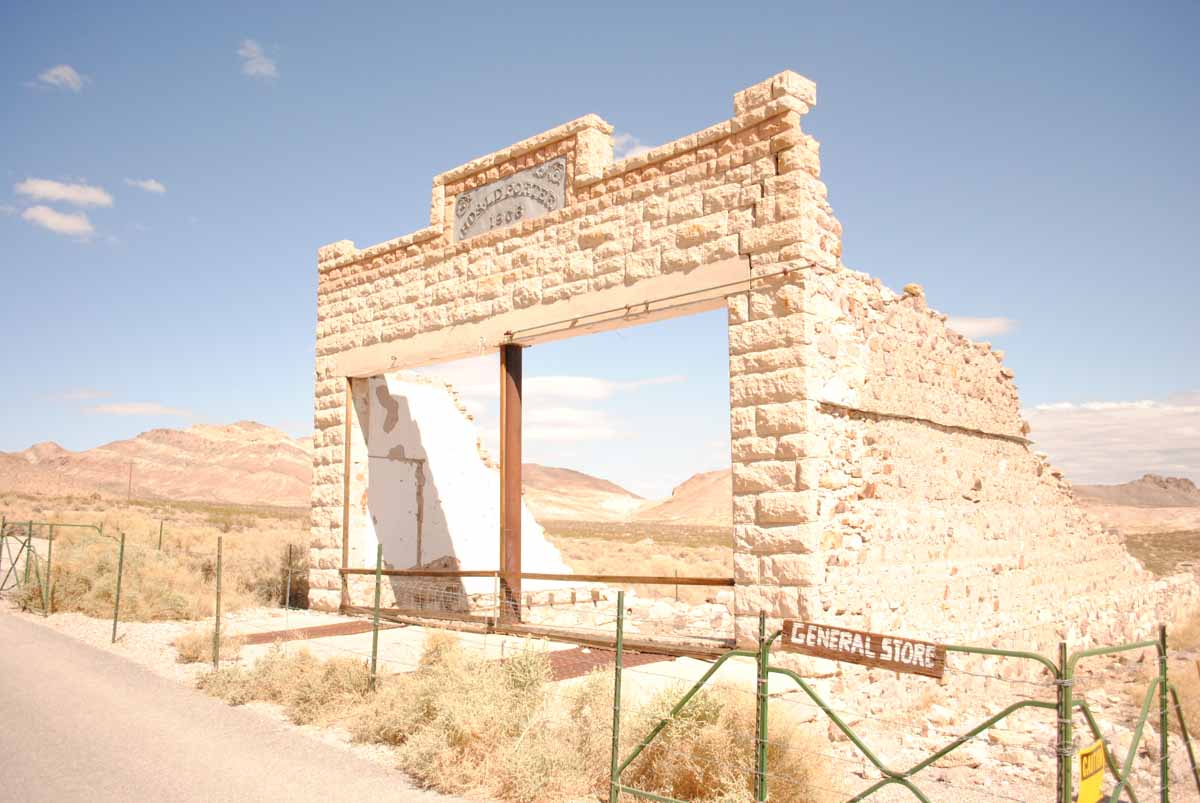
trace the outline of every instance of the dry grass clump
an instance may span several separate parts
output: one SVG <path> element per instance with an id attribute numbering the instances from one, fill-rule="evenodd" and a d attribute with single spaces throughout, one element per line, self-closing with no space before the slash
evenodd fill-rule
<path id="1" fill-rule="evenodd" d="M 213 627 L 196 629 L 176 638 L 173 643 L 177 652 L 177 662 L 182 663 L 211 662 L 214 636 Z M 237 658 L 243 645 L 242 638 L 222 633 L 220 639 L 220 659 L 225 660 L 232 660 Z"/>
<path id="2" fill-rule="evenodd" d="M 198 688 L 233 705 L 240 705 L 255 700 L 281 704 L 291 720 L 297 724 L 331 724 L 363 702 L 369 692 L 369 670 L 365 661 L 348 658 L 337 658 L 321 662 L 306 650 L 288 653 L 277 644 L 250 669 L 239 666 L 226 667 L 199 677 Z"/>
<path id="3" fill-rule="evenodd" d="M 566 687 L 551 682 L 547 654 L 530 650 L 500 662 L 464 650 L 454 635 L 436 632 L 429 636 L 416 672 L 384 678 L 377 693 L 369 694 L 363 664 L 339 659 L 322 664 L 306 652 L 285 655 L 276 649 L 249 670 L 234 666 L 205 676 L 200 687 L 234 704 L 258 699 L 282 703 L 294 722 L 342 722 L 356 740 L 395 746 L 399 765 L 417 781 L 440 792 L 521 801 L 569 801 L 607 797 L 612 715 L 612 675 L 603 670 Z M 751 801 L 754 727 L 754 695 L 719 688 L 702 692 L 624 774 L 624 781 L 649 791 L 697 801 Z M 807 737 L 776 715 L 771 731 L 772 800 L 818 802 L 820 781 Z M 643 707 L 626 707 L 622 740 L 625 755 L 669 709 L 683 692 L 673 688 Z"/>
<path id="4" fill-rule="evenodd" d="M 1170 682 L 1177 688 L 1184 718 L 1190 735 L 1194 738 L 1200 733 L 1200 658 L 1195 657 L 1200 651 L 1200 610 L 1197 610 L 1184 626 L 1174 633 L 1170 633 L 1168 642 L 1172 652 L 1182 650 L 1191 653 L 1192 660 L 1172 662 L 1168 669 Z M 1178 733 L 1177 718 L 1172 710 L 1172 729 Z"/>
<path id="5" fill-rule="evenodd" d="M 202 619 L 212 615 L 215 600 L 216 537 L 223 533 L 222 608 L 228 610 L 282 602 L 290 569 L 292 606 L 305 607 L 307 600 L 307 544 L 303 534 L 304 522 L 288 511 L 230 510 L 178 503 L 110 503 L 98 511 L 75 504 L 56 511 L 17 510 L 20 517 L 48 524 L 34 527 L 34 544 L 40 556 L 22 600 L 28 607 L 40 611 L 46 560 L 48 525 L 101 525 L 103 534 L 89 528 L 58 526 L 54 532 L 51 588 L 53 611 L 74 611 L 102 618 L 112 617 L 118 557 L 117 532 L 126 533 L 120 617 L 127 621 Z M 161 552 L 158 548 L 159 519 L 165 520 Z M 238 522 L 236 527 L 225 527 L 226 520 Z M 291 547 L 291 567 L 287 560 L 289 543 Z"/>
<path id="6" fill-rule="evenodd" d="M 754 694 L 719 685 L 700 691 L 626 771 L 623 777 L 626 784 L 658 794 L 691 801 L 753 801 L 755 702 Z M 831 799 L 828 790 L 831 786 L 823 771 L 817 739 L 804 731 L 776 707 L 768 719 L 768 781 L 771 800 L 781 803 L 814 803 Z M 637 716 L 636 732 L 642 735 L 667 715 L 685 690 L 680 687 L 666 689 Z"/>

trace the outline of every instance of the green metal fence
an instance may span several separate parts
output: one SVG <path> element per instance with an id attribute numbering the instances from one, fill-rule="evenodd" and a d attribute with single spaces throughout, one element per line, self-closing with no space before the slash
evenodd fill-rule
<path id="1" fill-rule="evenodd" d="M 712 679 L 723 665 L 738 657 L 756 661 L 755 698 L 754 768 L 751 779 L 754 801 L 770 800 L 770 768 L 768 764 L 769 677 L 775 675 L 791 680 L 883 778 L 848 799 L 852 803 L 864 800 L 891 786 L 903 787 L 915 800 L 930 803 L 931 798 L 921 787 L 921 772 L 1023 709 L 1054 711 L 1056 719 L 1057 785 L 1041 799 L 1073 803 L 1073 723 L 1075 711 L 1080 713 L 1092 735 L 1103 744 L 1105 762 L 1115 784 L 1106 799 L 1112 803 L 1126 799 L 1138 803 L 1138 798 L 1129 785 L 1144 726 L 1157 696 L 1161 803 L 1170 801 L 1168 703 L 1173 701 L 1193 780 L 1200 795 L 1200 776 L 1176 687 L 1169 683 L 1167 670 L 1166 629 L 1160 627 L 1158 639 L 1068 653 L 1066 643 L 1060 644 L 1058 661 L 1033 652 L 962 645 L 944 645 L 948 654 L 1002 657 L 1037 663 L 1053 677 L 1057 701 L 1025 699 L 1012 703 L 912 765 L 898 768 L 888 765 L 812 686 L 795 671 L 771 663 L 771 649 L 783 631 L 767 634 L 765 616 L 760 615 L 758 650 L 735 649 L 722 654 L 679 699 L 669 712 L 622 758 L 620 752 L 622 678 L 624 666 L 624 592 L 618 598 L 610 786 L 609 803 L 615 803 L 623 795 L 666 803 L 685 803 L 675 798 L 623 783 L 622 775 Z M 1073 695 L 1076 667 L 1084 659 L 1150 648 L 1156 649 L 1159 670 L 1147 689 L 1127 753 L 1119 764 L 1085 698 Z"/>

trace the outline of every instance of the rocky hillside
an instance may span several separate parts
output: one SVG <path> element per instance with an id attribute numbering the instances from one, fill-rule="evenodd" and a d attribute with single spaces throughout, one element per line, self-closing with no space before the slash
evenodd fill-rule
<path id="1" fill-rule="evenodd" d="M 553 519 L 606 522 L 627 520 L 639 509 L 647 504 L 646 500 L 614 483 L 571 469 L 530 464 L 522 464 L 522 476 L 524 491 L 524 501 L 536 518 L 548 520 Z"/>
<path id="2" fill-rule="evenodd" d="M 683 524 L 706 525 L 730 525 L 732 521 L 732 496 L 731 473 L 728 468 L 694 475 L 672 490 L 671 496 L 665 500 L 652 503 L 636 512 L 636 519 L 643 521 L 664 521 Z"/>
<path id="3" fill-rule="evenodd" d="M 1135 481 L 1116 485 L 1075 485 L 1074 494 L 1083 501 L 1113 505 L 1144 507 L 1200 507 L 1200 489 L 1189 479 L 1148 474 Z"/>
<path id="4" fill-rule="evenodd" d="M 53 495 L 98 493 L 123 497 L 128 491 L 132 464 L 132 495 L 137 498 L 156 498 L 295 507 L 308 505 L 311 468 L 311 439 L 297 440 L 269 426 L 247 421 L 224 426 L 198 425 L 182 430 L 154 429 L 133 438 L 74 453 L 52 442 L 41 443 L 19 453 L 0 453 L 0 490 Z"/>
<path id="5" fill-rule="evenodd" d="M 271 427 L 246 420 L 226 426 L 198 425 L 181 430 L 157 429 L 88 450 L 72 452 L 52 442 L 39 443 L 21 452 L 0 453 L 0 490 L 54 496 L 99 494 L 125 497 L 133 464 L 132 489 L 133 497 L 295 507 L 308 506 L 311 469 L 311 438 L 295 439 Z M 668 499 L 647 500 L 615 483 L 573 469 L 527 464 L 523 466 L 524 500 L 537 518 L 597 522 L 666 522 L 695 525 L 728 525 L 731 520 L 731 493 L 729 469 L 697 474 L 676 487 Z"/>

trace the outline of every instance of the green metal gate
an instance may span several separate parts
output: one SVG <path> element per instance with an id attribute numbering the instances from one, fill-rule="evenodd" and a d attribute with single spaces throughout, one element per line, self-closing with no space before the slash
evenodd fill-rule
<path id="1" fill-rule="evenodd" d="M 1010 658 L 1037 662 L 1053 676 L 1058 701 L 1022 700 L 1008 706 L 909 767 L 889 767 L 811 686 L 794 671 L 771 664 L 771 648 L 783 631 L 767 635 L 764 615 L 760 614 L 759 650 L 732 650 L 722 655 L 681 697 L 672 709 L 623 759 L 620 754 L 620 717 L 624 624 L 623 591 L 618 598 L 612 751 L 609 802 L 615 803 L 622 794 L 663 803 L 685 803 L 676 799 L 622 783 L 622 774 L 680 713 L 728 660 L 739 657 L 756 660 L 756 704 L 753 787 L 755 801 L 769 801 L 767 734 L 769 711 L 768 678 L 773 674 L 792 680 L 881 775 L 882 779 L 850 798 L 850 803 L 865 800 L 892 784 L 907 789 L 917 801 L 932 803 L 918 783 L 917 774 L 1019 711 L 1028 708 L 1054 711 L 1057 721 L 1057 784 L 1052 799 L 1061 803 L 1072 803 L 1073 713 L 1079 711 L 1093 736 L 1104 744 L 1105 762 L 1116 783 L 1107 801 L 1118 803 L 1124 793 L 1132 803 L 1139 803 L 1129 784 L 1141 735 L 1155 697 L 1159 700 L 1160 803 L 1169 803 L 1168 749 L 1168 696 L 1172 698 L 1195 785 L 1200 793 L 1200 777 L 1177 691 L 1167 678 L 1166 628 L 1160 628 L 1158 639 L 1082 651 L 1068 655 L 1066 643 L 1060 644 L 1058 662 L 1033 652 L 945 644 L 946 653 Z M 1073 695 L 1076 667 L 1083 659 L 1154 647 L 1159 659 L 1158 672 L 1146 692 L 1128 752 L 1119 766 L 1086 700 Z"/>

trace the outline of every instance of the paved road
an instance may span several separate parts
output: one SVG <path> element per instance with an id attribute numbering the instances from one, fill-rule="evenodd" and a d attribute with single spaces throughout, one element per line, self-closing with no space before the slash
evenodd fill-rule
<path id="1" fill-rule="evenodd" d="M 401 774 L 317 740 L 255 711 L 232 707 L 152 673 L 120 657 L 96 649 L 14 615 L 0 612 L 0 801 L 270 801 L 343 801 L 390 800 L 446 803 L 455 799 L 413 789 Z"/>

